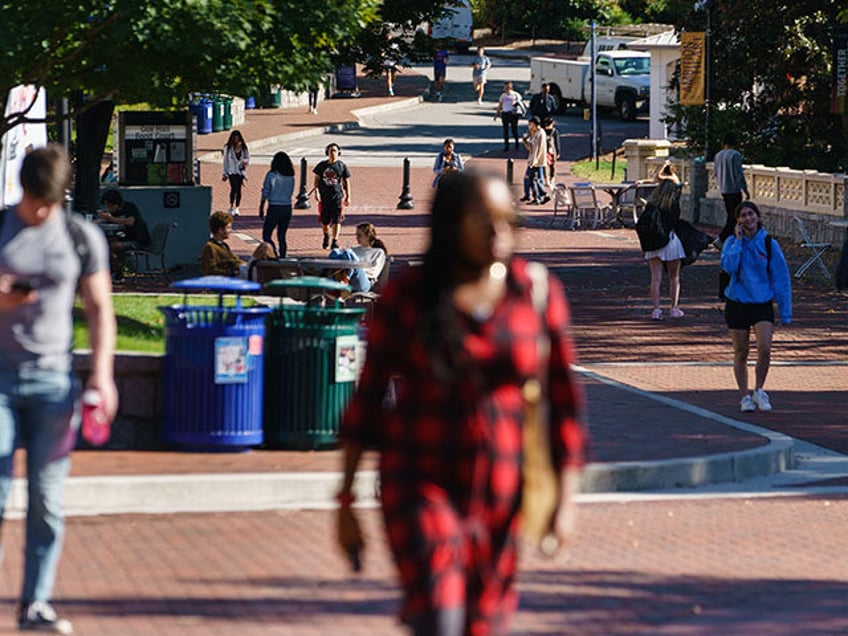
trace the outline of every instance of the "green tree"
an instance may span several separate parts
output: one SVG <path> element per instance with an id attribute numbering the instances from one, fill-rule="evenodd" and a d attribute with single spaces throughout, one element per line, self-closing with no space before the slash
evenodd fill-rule
<path id="1" fill-rule="evenodd" d="M 377 0 L 317 0 L 307 3 L 297 0 L 83 0 L 68 3 L 63 0 L 43 0 L 36 11 L 29 4 L 4 0 L 0 5 L 0 41 L 4 42 L 4 55 L 0 57 L 0 103 L 3 107 L 9 88 L 21 83 L 44 86 L 51 98 L 76 95 L 70 117 L 108 97 L 123 102 L 143 101 L 158 107 L 184 105 L 188 94 L 195 91 L 217 91 L 243 95 L 260 93 L 276 82 L 295 89 L 304 88 L 332 68 L 334 56 L 353 42 L 360 31 L 377 19 Z M 0 134 L 21 122 L 22 117 L 11 117 L 0 122 Z"/>
<path id="2" fill-rule="evenodd" d="M 711 148 L 717 150 L 725 131 L 734 130 L 740 135 L 746 160 L 757 163 L 834 171 L 848 168 L 846 139 L 840 118 L 829 113 L 831 82 L 831 27 L 846 17 L 843 2 L 832 0 L 795 0 L 791 2 L 775 2 L 771 0 L 749 0 L 741 17 L 736 3 L 720 0 L 712 6 L 712 96 Z M 702 152 L 704 147 L 704 108 L 675 106 L 670 120 L 680 123 L 695 152 Z M 692 10 L 681 21 L 681 27 L 691 31 L 704 31 L 706 13 Z"/>
<path id="3" fill-rule="evenodd" d="M 391 60 L 402 66 L 431 59 L 433 53 L 440 43 L 433 41 L 427 34 L 427 25 L 443 16 L 457 0 L 417 0 L 413 2 L 406 0 L 383 0 L 379 10 L 379 18 L 368 25 L 358 36 L 355 43 L 336 57 L 337 61 L 345 63 L 361 62 L 369 75 L 380 75 L 384 70 L 384 61 Z"/>

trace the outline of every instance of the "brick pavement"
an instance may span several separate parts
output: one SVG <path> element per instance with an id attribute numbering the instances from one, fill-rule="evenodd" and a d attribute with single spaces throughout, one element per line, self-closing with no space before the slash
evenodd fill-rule
<path id="1" fill-rule="evenodd" d="M 613 635 L 618 634 L 726 636 L 821 634 L 834 635 L 848 633 L 848 569 L 844 555 L 848 552 L 848 497 L 830 497 L 651 501 L 581 505 L 579 534 L 566 563 L 552 563 L 529 552 L 523 554 L 520 574 L 521 604 L 513 635 Z M 326 510 L 71 518 L 56 593 L 56 605 L 76 622 L 77 633 L 89 636 L 255 635 L 308 636 L 387 636 L 401 634 L 394 620 L 398 594 L 377 511 L 361 511 L 367 545 L 362 576 L 351 576 L 332 542 L 333 514 Z M 5 530 L 7 560 L 0 579 L 0 634 L 11 633 L 11 612 L 20 569 L 21 524 L 11 522 Z"/>
<path id="2" fill-rule="evenodd" d="M 522 606 L 515 623 L 515 634 L 835 634 L 848 632 L 846 533 L 848 497 L 836 494 L 828 497 L 684 499 L 581 504 L 581 532 L 567 563 L 558 566 L 528 553 L 522 562 Z M 363 512 L 369 546 L 362 578 L 350 578 L 331 543 L 332 514 L 320 511 L 268 512 L 71 518 L 56 593 L 57 605 L 73 619 L 80 634 L 239 634 L 367 634 L 377 636 L 400 633 L 392 618 L 398 596 L 376 511 Z M 581 362 L 599 374 L 736 417 L 727 339 L 711 295 L 716 265 L 710 255 L 683 273 L 683 321 L 654 323 L 646 319 L 648 274 L 631 231 L 572 232 L 547 226 L 550 210 L 531 209 L 518 251 L 548 264 L 562 277 L 571 297 Z M 830 441 L 845 421 L 842 363 L 846 360 L 845 299 L 811 276 L 796 287 L 796 325 L 778 330 L 774 359 L 787 364 L 771 370 L 776 411 L 744 418 L 781 429 L 795 423 L 808 432 L 827 427 Z M 348 220 L 376 219 L 394 254 L 411 257 L 422 250 L 429 171 L 412 171 L 416 210 L 404 212 L 394 210 L 401 184 L 381 169 L 357 169 L 354 175 L 354 206 Z M 76 465 L 105 461 L 113 472 L 136 461 L 157 470 L 194 469 L 239 471 L 262 460 L 260 470 L 294 466 L 311 469 L 338 461 L 337 453 L 253 453 L 236 455 L 76 453 Z M 605 423 L 621 452 L 686 444 L 692 436 L 717 445 L 716 429 L 688 434 L 685 429 L 662 418 L 670 411 L 647 412 L 645 403 L 633 410 L 630 398 L 618 406 L 631 409 Z M 6 564 L 0 576 L 0 633 L 9 633 L 20 568 L 21 522 L 5 523 Z M 297 214 L 290 233 L 293 254 L 318 254 L 317 229 L 307 214 Z M 588 382 L 603 410 L 613 415 L 617 399 Z M 259 220 L 243 215 L 238 231 L 255 237 Z M 270 114 L 260 128 L 265 135 L 287 129 Z M 207 167 L 218 207 L 225 190 Z M 256 184 L 265 170 L 254 166 L 250 181 Z M 233 246 L 244 253 L 250 248 L 236 239 Z M 503 160 L 480 158 L 501 169 Z M 295 122 L 287 113 L 277 118 Z"/>

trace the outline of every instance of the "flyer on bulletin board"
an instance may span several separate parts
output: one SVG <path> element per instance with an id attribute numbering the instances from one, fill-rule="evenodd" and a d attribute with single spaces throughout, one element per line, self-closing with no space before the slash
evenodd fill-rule
<path id="1" fill-rule="evenodd" d="M 357 353 L 358 339 L 356 335 L 348 335 L 336 337 L 336 359 L 335 382 L 352 382 L 356 381 L 358 373 L 358 366 Z"/>
<path id="2" fill-rule="evenodd" d="M 248 339 L 244 337 L 220 337 L 215 339 L 215 384 L 224 384 L 246 383 L 248 379 Z"/>

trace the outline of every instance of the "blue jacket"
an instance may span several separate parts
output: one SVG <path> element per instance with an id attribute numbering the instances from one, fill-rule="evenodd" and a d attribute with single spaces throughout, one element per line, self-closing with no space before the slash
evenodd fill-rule
<path id="1" fill-rule="evenodd" d="M 728 299 L 742 303 L 765 303 L 777 299 L 781 322 L 788 325 L 791 321 L 792 311 L 790 273 L 784 256 L 776 240 L 771 239 L 771 258 L 769 263 L 765 242 L 767 234 L 765 228 L 760 228 L 753 238 L 743 237 L 740 242 L 733 234 L 727 238 L 722 249 L 721 268 L 731 276 L 730 283 L 725 290 L 725 295 Z"/>

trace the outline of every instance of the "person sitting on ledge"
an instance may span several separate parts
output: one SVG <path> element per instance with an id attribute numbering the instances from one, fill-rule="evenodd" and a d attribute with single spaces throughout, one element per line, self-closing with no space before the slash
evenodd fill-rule
<path id="1" fill-rule="evenodd" d="M 203 275 L 238 276 L 239 268 L 245 261 L 234 255 L 226 241 L 229 237 L 232 229 L 233 216 L 222 211 L 216 211 L 210 216 L 209 221 L 211 236 L 202 249 L 200 260 Z"/>

